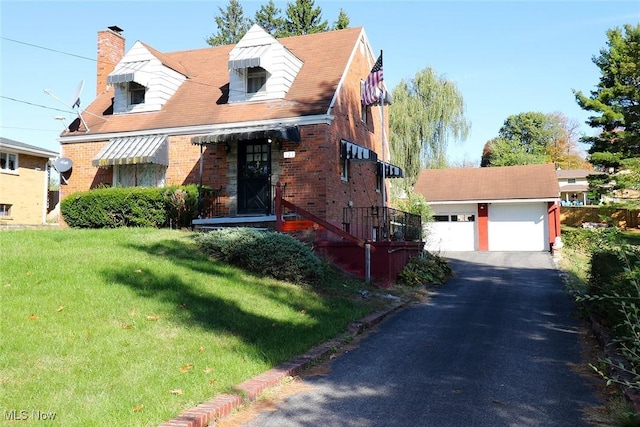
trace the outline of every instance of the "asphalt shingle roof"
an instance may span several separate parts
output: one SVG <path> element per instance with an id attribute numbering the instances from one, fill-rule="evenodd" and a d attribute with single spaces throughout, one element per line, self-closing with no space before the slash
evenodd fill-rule
<path id="1" fill-rule="evenodd" d="M 334 95 L 363 31 L 362 26 L 347 29 L 279 39 L 281 43 L 303 62 L 303 66 L 284 99 L 257 102 L 227 103 L 229 78 L 227 66 L 230 52 L 234 45 L 223 46 L 166 53 L 161 53 L 146 45 L 144 45 L 166 65 L 185 74 L 188 78 L 160 111 L 128 114 L 109 114 L 113 96 L 113 90 L 100 94 L 87 108 L 83 117 L 91 131 L 82 135 L 103 133 L 159 129 L 165 128 L 254 121 L 313 115 L 327 114 Z M 63 133 L 63 137 L 75 135 L 70 133 Z"/>
<path id="2" fill-rule="evenodd" d="M 552 164 L 534 165 L 499 167 L 449 169 L 430 169 L 422 170 L 414 187 L 414 192 L 423 194 L 428 202 L 463 201 L 481 201 L 519 199 L 546 199 L 559 197 L 559 187 L 553 163 Z"/>

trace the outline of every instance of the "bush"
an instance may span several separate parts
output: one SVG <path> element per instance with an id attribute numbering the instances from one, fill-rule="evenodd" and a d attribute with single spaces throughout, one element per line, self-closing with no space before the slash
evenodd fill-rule
<path id="1" fill-rule="evenodd" d="M 613 232 L 600 242 L 599 248 L 592 253 L 590 277 L 586 294 L 578 296 L 578 301 L 584 301 L 588 310 L 598 316 L 615 333 L 615 340 L 626 362 L 615 362 L 608 358 L 603 360 L 613 371 L 605 374 L 598 366 L 590 365 L 606 379 L 608 384 L 617 383 L 629 389 L 640 391 L 640 250 L 637 246 L 621 243 L 620 232 Z"/>
<path id="2" fill-rule="evenodd" d="M 305 283 L 312 284 L 317 282 L 321 275 L 322 269 L 322 264 L 319 258 L 312 252 L 311 248 L 291 236 L 275 232 L 264 231 L 248 228 L 227 228 L 200 234 L 196 236 L 196 242 L 205 253 L 213 258 L 233 265 L 254 273 L 294 283 Z"/>
<path id="3" fill-rule="evenodd" d="M 447 261 L 442 258 L 427 251 L 423 251 L 422 255 L 410 259 L 398 277 L 397 282 L 404 285 L 411 286 L 419 286 L 429 284 L 442 284 L 451 274 L 451 268 Z"/>
<path id="4" fill-rule="evenodd" d="M 79 228 L 151 227 L 158 228 L 171 224 L 177 226 L 189 226 L 197 211 L 197 185 L 163 188 L 132 187 L 128 188 L 102 188 L 76 193 L 64 199 L 61 204 L 61 212 L 65 221 L 70 227 Z"/>

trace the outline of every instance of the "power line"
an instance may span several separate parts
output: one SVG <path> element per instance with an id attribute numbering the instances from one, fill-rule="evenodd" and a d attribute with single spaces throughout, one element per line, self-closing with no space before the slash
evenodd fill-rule
<path id="1" fill-rule="evenodd" d="M 0 37 L 1 39 L 24 45 L 54 52 L 82 59 L 89 60 L 94 62 L 98 61 L 94 58 L 90 58 L 79 55 L 66 52 L 33 44 L 13 39 L 5 37 Z"/>
<path id="2" fill-rule="evenodd" d="M 46 106 L 39 104 L 32 103 L 30 102 L 9 97 L 0 95 L 0 99 L 1 98 L 9 100 L 16 102 L 38 107 L 66 113 L 73 113 L 73 111 L 60 109 Z"/>
<path id="3" fill-rule="evenodd" d="M 5 129 L 24 130 L 30 131 L 47 132 L 58 132 L 59 134 L 60 130 L 58 129 L 44 129 L 30 128 L 18 127 L 6 126 L 0 125 L 0 128 Z"/>

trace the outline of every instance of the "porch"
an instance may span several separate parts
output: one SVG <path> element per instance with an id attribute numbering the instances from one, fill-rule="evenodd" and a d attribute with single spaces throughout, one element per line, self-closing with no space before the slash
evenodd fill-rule
<path id="1" fill-rule="evenodd" d="M 424 248 L 421 219 L 418 215 L 383 206 L 360 207 L 343 207 L 342 224 L 337 225 L 318 217 L 288 201 L 283 196 L 285 189 L 276 183 L 271 214 L 247 216 L 224 216 L 194 219 L 192 223 L 193 229 L 204 231 L 230 227 L 249 227 L 287 233 L 301 239 L 312 240 L 315 252 L 347 272 L 377 283 L 383 286 L 387 286 L 395 281 L 409 259 L 419 255 Z M 206 202 L 215 207 L 218 202 L 214 200 Z"/>

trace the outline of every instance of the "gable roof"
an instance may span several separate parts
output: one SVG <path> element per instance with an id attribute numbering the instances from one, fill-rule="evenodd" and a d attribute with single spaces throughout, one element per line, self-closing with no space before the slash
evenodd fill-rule
<path id="1" fill-rule="evenodd" d="M 228 69 L 229 53 L 236 45 L 230 45 L 166 53 L 162 53 L 143 45 L 166 65 L 186 75 L 187 79 L 159 111 L 142 113 L 112 114 L 113 90 L 102 93 L 87 107 L 82 116 L 89 130 L 72 133 L 67 130 L 60 137 L 84 137 L 97 134 L 142 131 L 157 129 L 206 126 L 214 124 L 255 122 L 329 114 L 332 101 L 336 91 L 364 32 L 362 27 L 277 39 L 283 46 L 304 63 L 284 99 L 255 102 L 228 103 L 229 74 Z"/>
<path id="2" fill-rule="evenodd" d="M 557 169 L 556 174 L 559 179 L 578 178 L 585 178 L 590 175 L 600 175 L 605 173 L 593 170 L 581 169 L 571 169 L 567 170 Z"/>
<path id="3" fill-rule="evenodd" d="M 542 165 L 449 169 L 427 169 L 421 171 L 414 187 L 414 192 L 422 194 L 428 202 L 459 202 L 528 199 L 558 199 L 560 191 L 553 164 L 542 164 Z"/>

